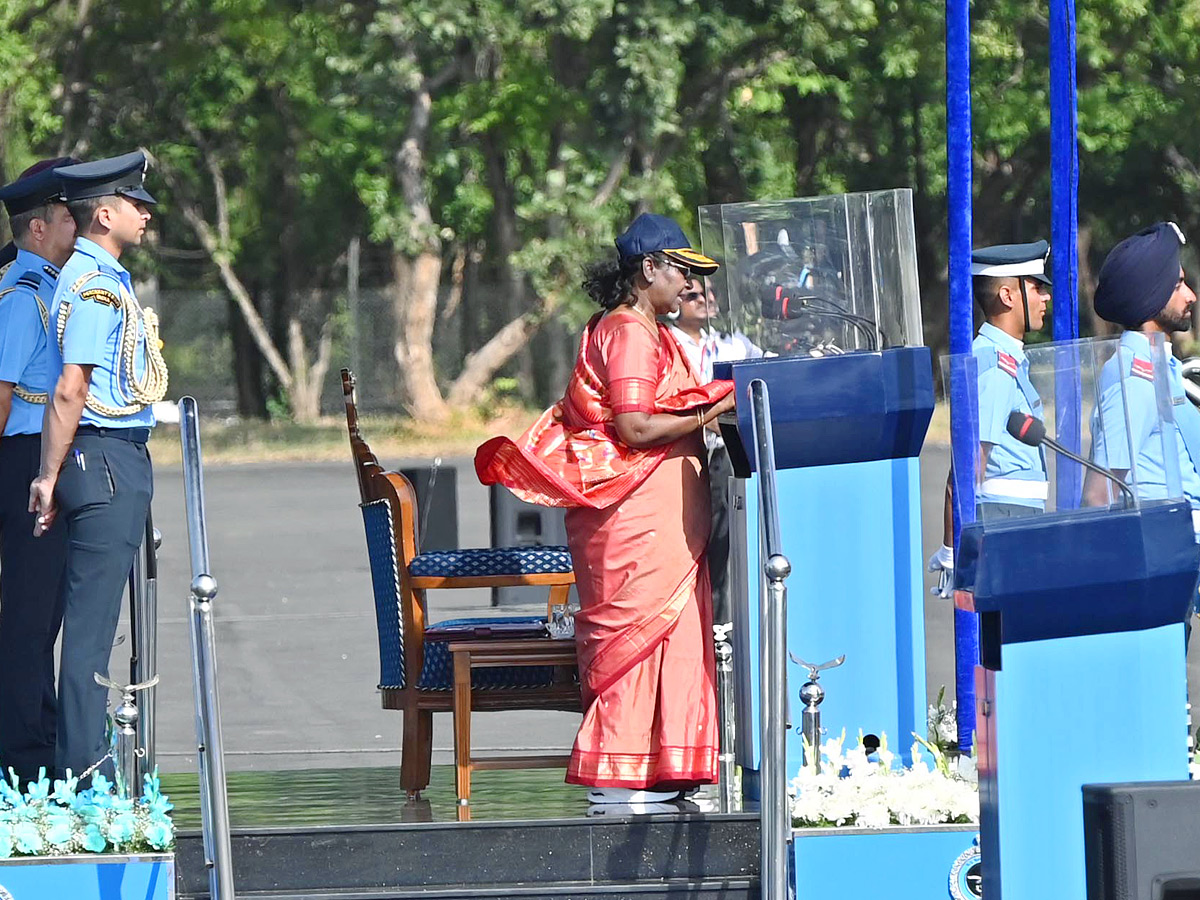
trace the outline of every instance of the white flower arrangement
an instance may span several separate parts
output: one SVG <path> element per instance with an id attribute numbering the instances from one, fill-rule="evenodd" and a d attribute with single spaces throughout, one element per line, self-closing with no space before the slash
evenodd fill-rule
<path id="1" fill-rule="evenodd" d="M 957 701 L 952 701 L 948 707 L 945 703 L 945 685 L 940 688 L 936 701 L 928 707 L 927 716 L 928 741 L 944 751 L 956 750 L 958 746 Z"/>
<path id="2" fill-rule="evenodd" d="M 821 770 L 818 774 L 815 763 L 806 763 L 790 784 L 794 827 L 843 826 L 882 828 L 892 825 L 923 826 L 946 824 L 976 824 L 979 820 L 978 781 L 973 759 L 958 756 L 953 765 L 937 746 L 917 736 L 911 751 L 913 762 L 911 767 L 900 766 L 895 755 L 888 749 L 886 735 L 881 735 L 881 745 L 875 754 L 869 755 L 860 738 L 856 748 L 844 752 L 845 734 L 821 745 Z M 806 742 L 805 760 L 813 759 Z M 928 762 L 923 751 L 927 751 L 931 758 Z"/>

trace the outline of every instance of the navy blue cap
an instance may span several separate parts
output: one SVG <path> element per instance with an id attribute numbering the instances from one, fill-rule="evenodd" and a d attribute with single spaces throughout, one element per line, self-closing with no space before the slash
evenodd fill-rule
<path id="1" fill-rule="evenodd" d="M 1093 302 L 1096 313 L 1106 320 L 1134 330 L 1159 314 L 1168 303 L 1178 282 L 1180 270 L 1180 249 L 1186 242 L 1182 232 L 1174 222 L 1160 222 L 1124 239 L 1109 252 L 1100 270 Z"/>
<path id="2" fill-rule="evenodd" d="M 63 198 L 63 181 L 56 173 L 57 167 L 77 162 L 69 157 L 44 160 L 28 168 L 16 180 L 0 189 L 0 196 L 10 216 L 15 216 L 51 202 L 61 202 Z"/>
<path id="3" fill-rule="evenodd" d="M 1049 285 L 1051 281 L 1046 274 L 1045 265 L 1050 249 L 1049 243 L 1043 239 L 1029 243 L 998 245 L 978 248 L 972 251 L 972 275 L 999 277 L 1028 277 Z"/>
<path id="4" fill-rule="evenodd" d="M 717 271 L 719 264 L 714 260 L 692 249 L 690 243 L 677 223 L 669 217 L 648 213 L 643 213 L 637 217 L 615 241 L 621 261 L 657 252 L 684 266 L 696 275 L 710 275 Z"/>
<path id="5" fill-rule="evenodd" d="M 63 180 L 65 198 L 69 201 L 116 195 L 151 204 L 158 202 L 144 189 L 143 182 L 147 161 L 144 153 L 140 150 L 115 157 L 63 167 L 55 170 Z"/>

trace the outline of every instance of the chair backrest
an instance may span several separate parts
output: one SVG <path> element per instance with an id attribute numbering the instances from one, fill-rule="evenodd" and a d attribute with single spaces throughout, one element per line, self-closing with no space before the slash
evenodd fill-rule
<path id="1" fill-rule="evenodd" d="M 423 647 L 426 618 L 421 596 L 411 589 L 409 566 L 416 555 L 417 504 L 415 490 L 401 473 L 384 471 L 359 429 L 356 404 L 356 381 L 349 369 L 341 369 L 350 446 L 360 493 L 376 613 L 381 665 L 380 688 L 401 688 L 417 684 L 423 662 Z"/>
<path id="2" fill-rule="evenodd" d="M 372 498 L 368 495 L 369 480 L 372 475 L 384 471 L 363 437 L 359 428 L 356 391 L 356 378 L 349 368 L 341 368 L 341 376 L 350 447 L 361 498 L 364 503 Z"/>

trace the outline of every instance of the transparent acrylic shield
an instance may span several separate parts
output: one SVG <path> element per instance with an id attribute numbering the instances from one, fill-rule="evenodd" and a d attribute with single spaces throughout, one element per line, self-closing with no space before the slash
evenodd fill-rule
<path id="1" fill-rule="evenodd" d="M 722 263 L 721 272 L 709 282 L 719 304 L 721 328 L 746 334 L 756 344 L 771 354 L 823 356 L 922 344 L 922 336 L 911 193 L 907 189 L 788 200 L 704 206 L 699 213 L 702 250 Z"/>
<path id="2" fill-rule="evenodd" d="M 957 506 L 968 484 L 974 486 L 974 513 L 959 509 L 960 521 L 1052 513 L 1066 515 L 1093 512 L 1098 508 L 1131 508 L 1150 503 L 1183 499 L 1180 454 L 1185 451 L 1175 425 L 1168 361 L 1163 340 L 1128 334 L 1122 338 L 1088 339 L 1020 347 L 976 338 L 974 353 L 942 357 L 943 381 L 952 409 L 952 455 Z M 953 415 L 956 406 L 966 414 Z"/>

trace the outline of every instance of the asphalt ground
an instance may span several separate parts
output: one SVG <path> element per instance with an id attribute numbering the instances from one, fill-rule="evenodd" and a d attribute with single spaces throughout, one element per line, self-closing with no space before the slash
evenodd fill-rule
<path id="1" fill-rule="evenodd" d="M 215 604 L 221 708 L 228 769 L 235 770 L 399 765 L 400 713 L 380 709 L 377 685 L 379 674 L 374 609 L 356 485 L 349 459 L 344 463 L 282 464 L 209 467 L 205 473 L 211 565 L 220 590 Z M 194 709 L 186 612 L 190 577 L 180 469 L 161 466 L 156 473 L 155 522 L 164 535 L 159 568 L 158 764 L 165 772 L 194 769 Z M 473 716 L 474 745 L 480 750 L 519 752 L 570 746 L 579 717 L 574 713 L 516 711 Z M 943 684 L 953 697 L 952 609 L 949 602 L 925 595 L 928 696 L 933 699 Z M 489 546 L 488 491 L 478 483 L 467 458 L 446 461 L 457 468 L 460 546 Z M 936 444 L 926 447 L 921 466 L 925 557 L 938 546 L 948 449 Z M 541 603 L 493 610 L 488 590 L 431 591 L 432 620 L 471 615 L 545 611 Z M 435 715 L 434 764 L 452 763 L 450 715 Z M 119 678 L 128 670 L 128 639 L 114 649 L 112 673 Z M 1197 684 L 1194 646 L 1189 680 Z M 385 466 L 396 467 L 401 461 L 384 459 Z M 1122 699 L 1114 697 L 1114 716 Z"/>

